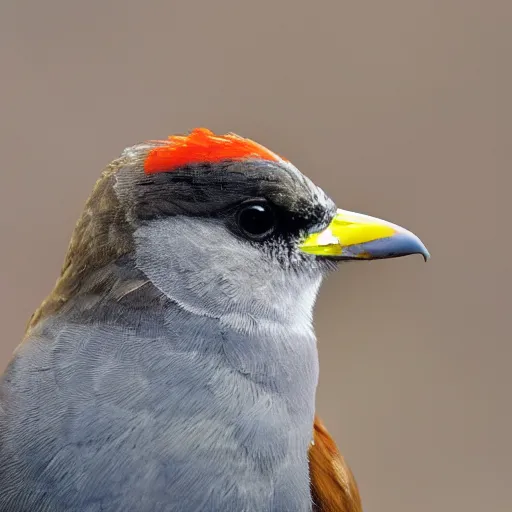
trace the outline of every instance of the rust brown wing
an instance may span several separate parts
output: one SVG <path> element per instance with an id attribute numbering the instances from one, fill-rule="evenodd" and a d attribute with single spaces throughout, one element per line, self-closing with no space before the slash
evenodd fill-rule
<path id="1" fill-rule="evenodd" d="M 357 484 L 351 471 L 339 451 L 335 442 L 329 434 L 325 426 L 319 417 L 315 415 L 314 430 L 314 441 L 309 450 L 309 462 L 314 512 L 362 512 L 362 505 Z"/>

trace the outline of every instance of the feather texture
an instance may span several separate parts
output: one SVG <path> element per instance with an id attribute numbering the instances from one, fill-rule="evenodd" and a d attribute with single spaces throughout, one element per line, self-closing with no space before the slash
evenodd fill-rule
<path id="1" fill-rule="evenodd" d="M 170 136 L 167 141 L 149 141 L 157 146 L 150 150 L 144 163 L 144 169 L 147 174 L 166 172 L 193 164 L 254 159 L 276 162 L 287 161 L 265 147 L 249 139 L 243 138 L 235 134 L 216 135 L 206 128 L 197 128 L 187 136 L 176 135 Z"/>
<path id="2" fill-rule="evenodd" d="M 335 442 L 330 435 L 321 419 L 315 415 L 314 428 L 314 441 L 309 450 L 309 459 L 312 494 L 314 505 L 313 512 L 362 512 L 362 505 L 357 484 L 351 471 L 339 451 Z"/>

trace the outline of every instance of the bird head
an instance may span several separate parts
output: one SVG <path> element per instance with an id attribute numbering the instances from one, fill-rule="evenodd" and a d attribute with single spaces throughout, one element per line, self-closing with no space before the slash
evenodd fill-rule
<path id="1" fill-rule="evenodd" d="M 246 314 L 257 320 L 259 316 L 293 324 L 309 317 L 322 277 L 341 261 L 392 258 L 416 253 L 428 258 L 428 252 L 419 238 L 406 229 L 376 218 L 339 209 L 328 196 L 289 161 L 259 144 L 234 134 L 218 135 L 200 127 L 187 135 L 171 136 L 166 140 L 149 141 L 127 148 L 120 157 L 109 165 L 98 182 L 77 225 L 65 263 L 54 306 L 65 303 L 69 296 L 97 284 L 101 270 L 108 263 L 128 258 L 160 292 L 192 312 L 213 317 Z"/>

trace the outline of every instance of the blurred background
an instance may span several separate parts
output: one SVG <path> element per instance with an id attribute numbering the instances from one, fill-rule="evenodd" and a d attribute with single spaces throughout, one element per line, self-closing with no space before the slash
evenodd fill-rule
<path id="1" fill-rule="evenodd" d="M 347 264 L 324 285 L 315 313 L 322 369 L 317 408 L 357 476 L 366 512 L 512 511 L 511 337 L 505 328 L 507 254 L 501 236 L 507 201 L 506 173 L 510 174 L 510 154 L 505 152 L 505 135 L 510 147 L 512 6 L 508 1 L 449 0 L 429 1 L 393 0 L 382 1 L 228 0 L 193 2 L 113 0 L 66 1 L 2 0 L 0 11 L 0 301 L 2 325 L 0 370 L 23 335 L 26 321 L 55 283 L 75 221 L 101 169 L 127 145 L 204 125 L 218 132 L 233 131 L 261 142 L 291 160 L 335 199 L 340 207 L 382 217 L 409 228 L 421 237 L 433 255 L 426 265 L 420 256 L 382 262 Z"/>

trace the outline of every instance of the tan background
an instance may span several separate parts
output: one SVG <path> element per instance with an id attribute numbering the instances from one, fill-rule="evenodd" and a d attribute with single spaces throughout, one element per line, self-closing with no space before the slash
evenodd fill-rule
<path id="1" fill-rule="evenodd" d="M 510 119 L 510 54 L 512 39 L 509 2 L 465 0 L 307 1 L 290 0 L 138 1 L 2 0 L 0 8 L 0 237 L 0 301 L 2 324 L 0 365 L 4 367 L 22 334 L 27 318 L 50 289 L 58 273 L 74 222 L 101 168 L 127 145 L 204 125 L 218 131 L 234 131 L 259 141 L 288 157 L 334 197 L 340 206 L 380 216 L 409 227 L 424 239 L 434 258 L 426 266 L 419 257 L 376 263 L 347 265 L 324 286 L 315 315 L 322 359 L 318 407 L 357 475 L 367 512 L 512 511 L 511 386 L 510 363 L 512 343 L 501 322 L 506 304 L 505 269 L 510 256 L 498 234 L 498 214 L 506 215 L 505 173 L 510 173 L 510 158 L 505 155 L 506 121 Z"/>

